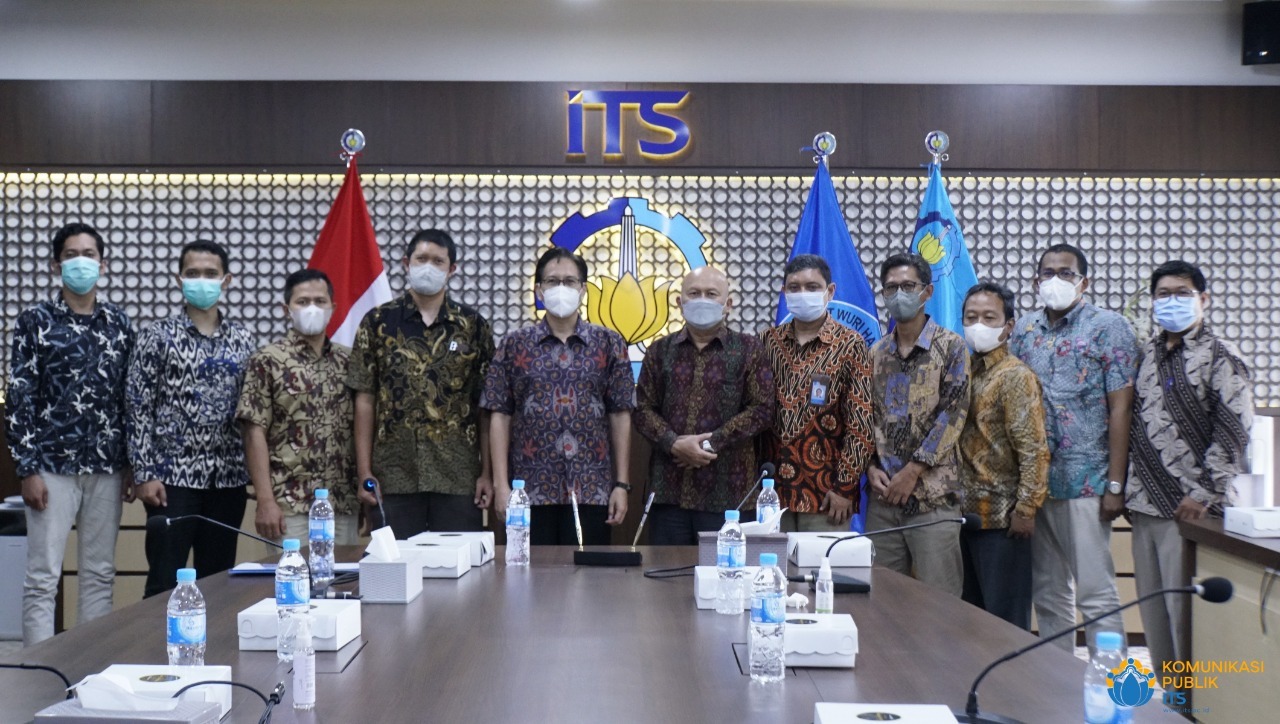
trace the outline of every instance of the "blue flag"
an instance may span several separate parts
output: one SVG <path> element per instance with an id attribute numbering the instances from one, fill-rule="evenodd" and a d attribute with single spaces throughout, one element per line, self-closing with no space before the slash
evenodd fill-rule
<path id="1" fill-rule="evenodd" d="M 936 322 L 963 336 L 963 303 L 965 294 L 978 280 L 960 226 L 955 217 L 940 170 L 940 164 L 930 164 L 928 185 L 921 204 L 914 237 L 910 249 L 930 263 L 933 276 L 934 292 L 924 309 Z"/>
<path id="2" fill-rule="evenodd" d="M 851 237 L 825 162 L 819 162 L 789 259 L 804 254 L 815 254 L 825 259 L 831 268 L 832 280 L 836 286 L 835 293 L 828 305 L 828 311 L 833 318 L 861 334 L 869 347 L 880 338 L 881 332 L 876 310 L 875 297 Z M 861 486 L 861 506 L 851 522 L 852 531 L 864 532 L 867 507 L 867 484 L 864 476 Z M 784 295 L 780 295 L 776 321 L 780 325 L 790 318 Z"/>

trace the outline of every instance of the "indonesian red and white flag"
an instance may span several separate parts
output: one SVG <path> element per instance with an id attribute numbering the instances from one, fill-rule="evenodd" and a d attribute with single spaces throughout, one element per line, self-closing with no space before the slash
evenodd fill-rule
<path id="1" fill-rule="evenodd" d="M 334 288 L 334 312 L 327 329 L 331 341 L 352 347 L 359 325 L 366 313 L 375 307 L 392 299 L 392 293 L 360 184 L 356 158 L 351 158 L 344 182 L 327 217 L 307 267 L 324 272 L 330 279 Z"/>

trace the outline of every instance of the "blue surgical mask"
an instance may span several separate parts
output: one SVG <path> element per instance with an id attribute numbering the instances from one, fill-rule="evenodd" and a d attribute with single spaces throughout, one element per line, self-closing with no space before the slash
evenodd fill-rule
<path id="1" fill-rule="evenodd" d="M 222 279 L 182 279 L 182 288 L 184 299 L 193 306 L 202 310 L 207 310 L 213 307 L 218 301 L 222 292 Z"/>
<path id="2" fill-rule="evenodd" d="M 100 264 L 96 260 L 81 256 L 71 258 L 60 262 L 61 278 L 65 287 L 77 295 L 84 295 L 94 288 L 100 276 Z"/>
<path id="3" fill-rule="evenodd" d="M 1199 320 L 1201 311 L 1199 296 L 1189 298 L 1171 297 L 1156 300 L 1153 305 L 1154 317 L 1159 326 L 1168 332 L 1175 333 L 1181 333 L 1191 328 Z"/>

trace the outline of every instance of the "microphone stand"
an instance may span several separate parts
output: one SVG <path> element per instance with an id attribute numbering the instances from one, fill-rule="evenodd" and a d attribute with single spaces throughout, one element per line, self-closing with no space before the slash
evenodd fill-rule
<path id="1" fill-rule="evenodd" d="M 66 699 L 72 699 L 74 695 L 69 679 L 59 670 L 53 667 L 39 664 L 18 663 L 16 664 L 0 663 L 0 668 L 5 669 L 34 670 L 40 670 L 49 672 L 58 676 L 64 682 L 66 689 Z"/>
<path id="2" fill-rule="evenodd" d="M 736 507 L 735 510 L 741 510 L 743 506 L 751 497 L 763 480 L 776 475 L 776 467 L 771 463 L 765 463 L 761 468 L 760 473 L 748 492 Z"/>
<path id="3" fill-rule="evenodd" d="M 872 537 L 878 535 L 926 527 L 944 523 L 958 523 L 967 529 L 981 525 L 980 519 L 967 515 L 962 517 L 948 518 L 849 535 L 836 538 L 827 549 L 824 558 L 829 559 L 832 551 L 840 542 Z M 865 593 L 871 591 L 870 583 L 848 576 L 832 574 L 833 587 L 834 593 Z M 809 582 L 811 590 L 815 589 L 819 571 L 811 571 L 803 576 L 788 576 L 788 580 L 795 582 Z"/>

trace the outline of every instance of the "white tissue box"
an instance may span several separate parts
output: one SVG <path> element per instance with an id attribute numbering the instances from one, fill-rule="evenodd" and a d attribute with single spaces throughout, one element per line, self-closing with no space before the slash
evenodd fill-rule
<path id="1" fill-rule="evenodd" d="M 957 720 L 949 708 L 943 705 L 917 705 L 819 702 L 815 704 L 814 717 L 814 724 L 862 724 L 869 720 L 888 721 L 892 720 L 901 724 L 956 724 Z"/>
<path id="2" fill-rule="evenodd" d="M 361 616 L 360 601 L 356 599 L 318 599 L 311 601 L 312 634 L 314 646 L 317 651 L 336 651 L 361 635 Z M 278 615 L 275 598 L 266 598 L 238 613 L 237 620 L 240 650 L 275 651 L 278 626 Z"/>
<path id="3" fill-rule="evenodd" d="M 819 614 L 799 612 L 787 615 L 784 631 L 785 666 L 801 667 L 854 668 L 858 647 L 858 636 L 856 624 L 850 614 Z"/>
<path id="4" fill-rule="evenodd" d="M 469 571 L 472 565 L 472 546 L 469 542 L 445 538 L 443 542 L 426 541 L 422 542 L 406 541 L 397 541 L 401 557 L 407 560 L 417 560 L 421 566 L 423 578 L 458 578 Z"/>
<path id="5" fill-rule="evenodd" d="M 700 610 L 715 610 L 718 593 L 719 585 L 718 568 L 714 566 L 696 566 L 694 590 L 696 608 Z M 744 586 L 743 609 L 747 611 L 750 607 L 750 591 L 751 583 L 759 570 L 758 566 L 747 566 L 742 569 L 745 582 Z"/>
<path id="6" fill-rule="evenodd" d="M 469 544 L 471 548 L 471 555 L 470 566 L 478 567 L 494 559 L 496 547 L 494 533 L 489 530 L 479 532 L 425 532 L 410 537 L 408 541 L 414 543 L 440 543 L 456 541 L 463 541 Z"/>
<path id="7" fill-rule="evenodd" d="M 171 699 L 178 690 L 186 686 L 203 681 L 222 681 L 233 680 L 231 666 L 201 666 L 129 665 L 118 664 L 107 667 L 102 673 L 117 676 L 128 681 L 134 693 L 140 696 L 159 699 Z M 182 694 L 180 701 L 211 702 L 218 704 L 220 708 L 219 718 L 225 717 L 232 707 L 232 687 L 227 685 L 210 685 L 194 688 Z"/>
<path id="8" fill-rule="evenodd" d="M 1249 537 L 1262 538 L 1271 538 L 1280 537 L 1280 508 L 1264 508 L 1260 507 L 1248 508 L 1229 507 L 1224 510 L 1224 519 L 1223 526 L 1225 531 Z"/>
<path id="9" fill-rule="evenodd" d="M 818 568 L 826 552 L 837 539 L 856 534 L 852 533 L 810 532 L 788 532 L 788 559 L 800 568 Z M 831 552 L 831 567 L 872 567 L 874 555 L 874 547 L 870 538 L 860 536 L 840 543 Z"/>
<path id="10" fill-rule="evenodd" d="M 364 603 L 407 603 L 417 598 L 422 593 L 422 565 L 418 559 L 387 561 L 371 561 L 367 558 L 360 562 L 359 577 L 360 592 Z"/>
<path id="11" fill-rule="evenodd" d="M 215 724 L 219 721 L 220 707 L 217 703 L 182 701 L 173 709 L 160 711 L 114 710 L 93 709 L 85 706 L 77 699 L 61 701 L 36 713 L 33 722 L 37 724 L 83 724 L 87 722 L 121 722 L 125 724 Z"/>

